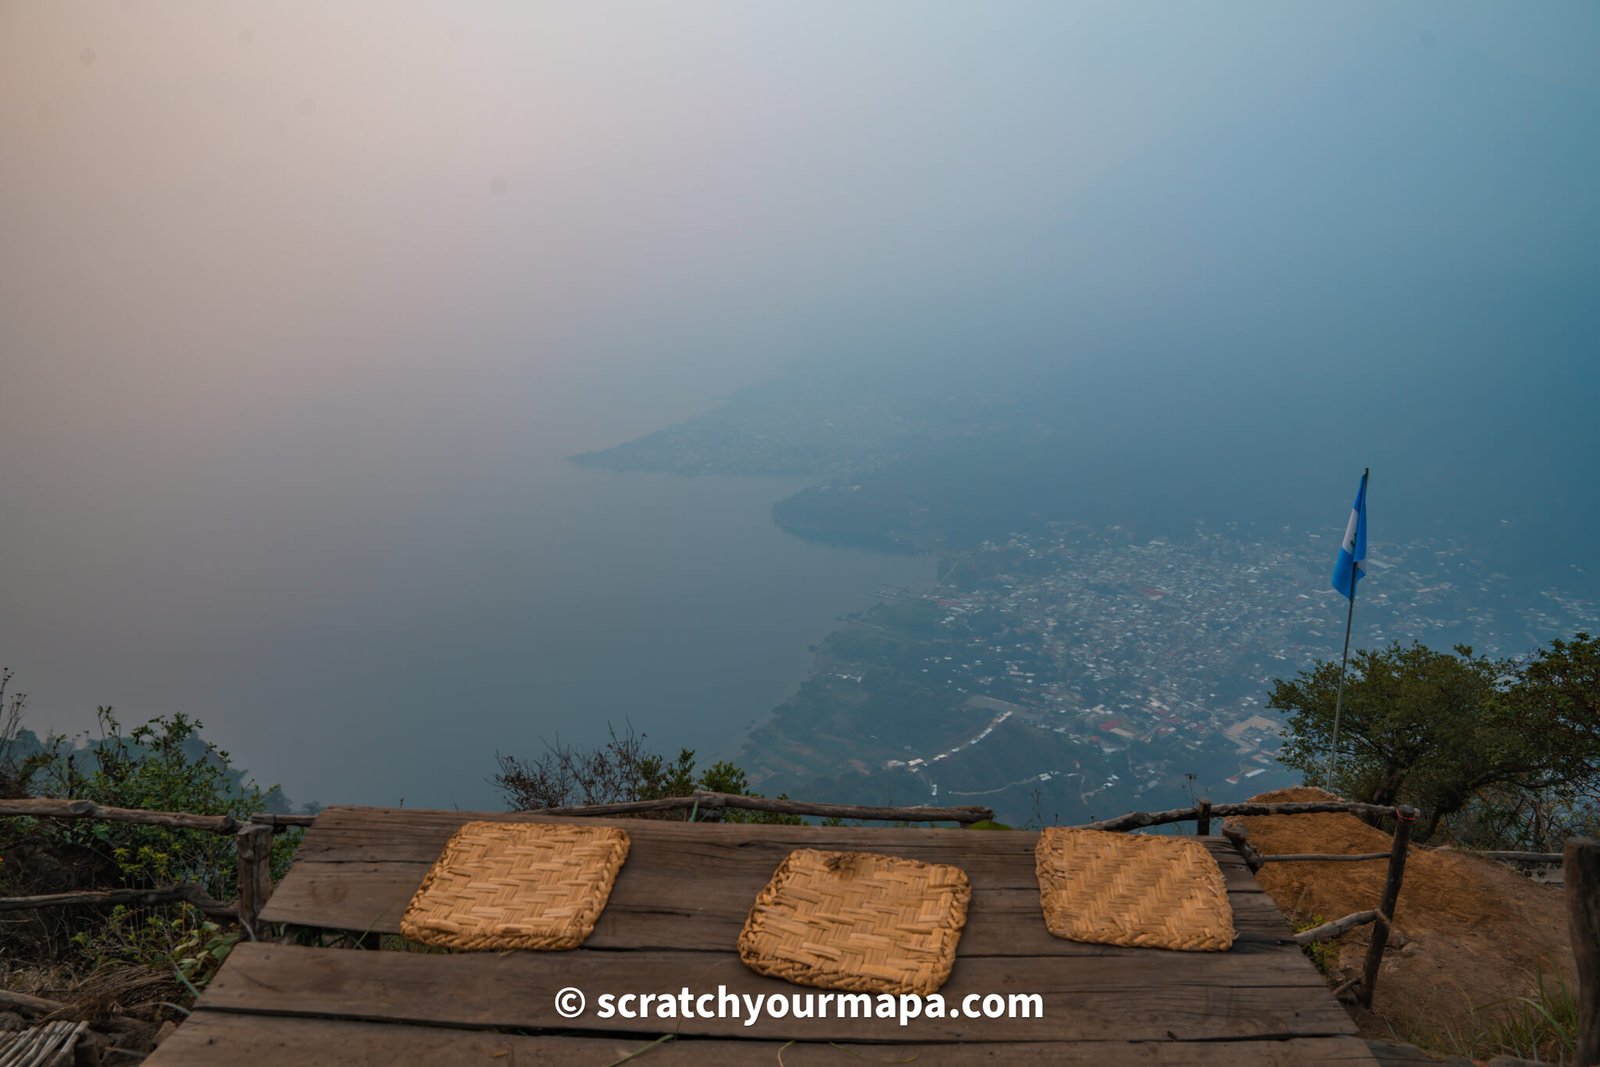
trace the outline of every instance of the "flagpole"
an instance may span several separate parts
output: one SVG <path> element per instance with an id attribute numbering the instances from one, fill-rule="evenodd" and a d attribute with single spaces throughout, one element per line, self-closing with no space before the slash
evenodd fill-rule
<path id="1" fill-rule="evenodd" d="M 1328 786 L 1332 786 L 1337 764 L 1337 747 L 1339 727 L 1346 676 L 1355 597 L 1361 562 L 1360 560 L 1352 560 L 1349 601 L 1347 616 L 1347 624 L 1341 663 L 1341 667 L 1327 774 Z M 1365 467 L 1362 478 L 1362 504 L 1366 503 L 1364 496 L 1370 469 Z"/>
<path id="2" fill-rule="evenodd" d="M 1347 623 L 1336 704 L 1335 714 L 1327 777 L 1330 789 L 1337 762 L 1337 744 L 1344 687 L 1348 660 L 1350 637 L 1353 620 L 1353 611 L 1356 585 L 1353 567 L 1350 600 L 1347 616 Z"/>

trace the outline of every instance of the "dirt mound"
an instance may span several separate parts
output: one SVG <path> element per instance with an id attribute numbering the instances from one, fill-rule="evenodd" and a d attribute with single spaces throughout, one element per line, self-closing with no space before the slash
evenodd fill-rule
<path id="1" fill-rule="evenodd" d="M 1576 978 L 1562 889 L 1533 882 L 1504 864 L 1455 851 L 1411 846 L 1394 922 L 1400 933 L 1386 953 L 1376 988 L 1373 1011 L 1403 1036 L 1414 1037 L 1477 1026 L 1517 998 L 1535 993 L 1540 975 L 1562 977 L 1575 989 Z M 1258 875 L 1259 882 L 1288 915 L 1303 922 L 1319 914 L 1325 921 L 1378 906 L 1388 865 L 1385 861 L 1347 863 L 1313 862 L 1267 864 Z M 1389 850 L 1392 838 L 1349 814 L 1324 814 L 1240 818 L 1261 853 L 1359 853 Z M 1370 924 L 1340 937 L 1339 966 L 1351 975 L 1358 973 L 1372 934 Z M 1300 787 L 1264 793 L 1251 799 L 1257 803 L 1340 799 L 1316 788 Z"/>

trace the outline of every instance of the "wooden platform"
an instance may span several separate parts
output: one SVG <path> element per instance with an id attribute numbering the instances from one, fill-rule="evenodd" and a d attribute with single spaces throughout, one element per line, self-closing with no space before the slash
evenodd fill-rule
<path id="1" fill-rule="evenodd" d="M 1240 938 L 1227 953 L 1189 953 L 1078 944 L 1049 936 L 1040 915 L 1031 833 L 691 824 L 636 820 L 584 820 L 625 827 L 633 843 L 606 910 L 585 946 L 572 952 L 440 953 L 242 943 L 207 989 L 193 1014 L 148 1062 L 153 1067 L 206 1064 L 517 1063 L 607 1064 L 629 1056 L 641 1067 L 733 1064 L 818 1065 L 1017 1063 L 1377 1064 L 1350 1019 L 1296 945 L 1283 918 L 1225 840 L 1204 838 L 1223 869 Z M 952 977 L 941 993 L 956 1008 L 967 994 L 1039 993 L 1043 1017 L 911 1019 L 807 1018 L 599 1018 L 594 1011 L 603 993 L 819 993 L 753 974 L 736 958 L 735 943 L 751 903 L 785 854 L 798 847 L 861 849 L 962 866 L 970 877 L 974 896 Z M 335 807 L 321 813 L 261 918 L 295 927 L 392 935 L 412 894 L 453 829 L 470 820 L 529 816 Z M 584 992 L 589 1010 L 570 1021 L 556 1013 L 555 995 L 567 986 Z"/>

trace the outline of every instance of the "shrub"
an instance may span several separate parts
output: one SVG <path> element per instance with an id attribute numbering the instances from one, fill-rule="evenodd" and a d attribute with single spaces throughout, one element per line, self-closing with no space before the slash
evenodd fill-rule
<path id="1" fill-rule="evenodd" d="M 288 809 L 278 788 L 262 789 L 230 765 L 230 754 L 199 738 L 201 723 L 181 714 L 154 718 L 124 734 L 111 708 L 98 708 L 99 737 L 75 746 L 61 734 L 49 737 L 22 758 L 6 761 L 16 791 L 63 798 L 84 799 L 108 806 L 243 817 L 265 810 Z M 21 895 L 114 888 L 152 888 L 189 880 L 224 902 L 236 896 L 236 849 L 229 835 L 104 820 L 0 819 L 0 895 Z M 0 954 L 65 968 L 70 972 L 134 966 L 153 969 L 193 991 L 203 985 L 237 938 L 185 903 L 137 907 L 41 909 L 23 913 L 0 933 Z M 285 874 L 300 835 L 296 831 L 274 837 L 272 860 L 274 877 Z M 17 714 L 0 723 L 0 734 L 18 737 Z"/>
<path id="2" fill-rule="evenodd" d="M 1302 951 L 1311 961 L 1324 978 L 1333 979 L 1337 967 L 1339 953 L 1335 941 L 1312 942 L 1302 946 Z M 1329 921 L 1319 914 L 1315 914 L 1304 920 L 1294 921 L 1293 930 L 1297 933 L 1315 928 Z"/>
<path id="3" fill-rule="evenodd" d="M 100 738 L 79 749 L 59 734 L 45 740 L 43 751 L 24 763 L 24 782 L 39 795 L 90 800 L 103 805 L 243 818 L 253 813 L 286 806 L 276 786 L 263 790 L 231 766 L 229 753 L 198 737 L 203 724 L 181 713 L 157 717 L 123 734 L 111 707 L 97 708 Z M 138 889 L 192 880 L 217 899 L 229 899 L 235 891 L 235 844 L 226 836 L 203 831 L 87 820 L 58 827 L 54 832 L 62 846 L 83 848 L 102 859 L 101 872 L 113 872 L 117 885 Z M 285 872 L 299 835 L 280 835 L 274 842 L 273 868 L 276 878 Z"/>
<path id="4" fill-rule="evenodd" d="M 497 754 L 499 769 L 489 780 L 500 790 L 509 810 L 520 811 L 559 807 L 639 801 L 691 795 L 697 789 L 749 796 L 762 796 L 750 791 L 747 773 L 729 761 L 718 761 L 696 775 L 694 750 L 681 749 L 675 762 L 645 750 L 645 735 L 635 735 L 630 727 L 621 737 L 612 728 L 608 742 L 593 750 L 580 750 L 566 745 L 546 743 L 546 753 L 531 760 Z M 729 822 L 801 824 L 801 816 L 728 809 L 722 817 Z M 650 813 L 650 817 L 685 819 L 687 812 Z"/>

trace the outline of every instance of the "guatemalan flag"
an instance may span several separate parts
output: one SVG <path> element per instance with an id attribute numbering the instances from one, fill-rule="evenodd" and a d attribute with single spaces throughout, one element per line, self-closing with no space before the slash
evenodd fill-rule
<path id="1" fill-rule="evenodd" d="M 1364 471 L 1332 576 L 1331 584 L 1334 589 L 1353 601 L 1355 584 L 1365 572 L 1365 562 L 1367 554 L 1367 533 L 1366 496 L 1368 472 Z"/>

